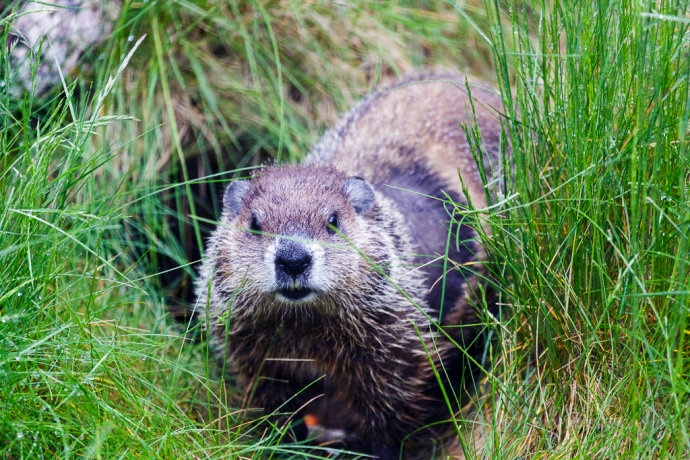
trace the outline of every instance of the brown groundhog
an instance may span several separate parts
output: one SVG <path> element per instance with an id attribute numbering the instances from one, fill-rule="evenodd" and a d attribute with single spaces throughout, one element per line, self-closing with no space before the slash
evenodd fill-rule
<path id="1" fill-rule="evenodd" d="M 224 195 L 224 209 L 219 225 L 210 238 L 197 286 L 198 309 L 213 343 L 248 396 L 248 406 L 291 416 L 304 422 L 294 428 L 295 436 L 387 459 L 429 456 L 453 429 L 452 416 L 476 384 L 486 348 L 485 311 L 495 309 L 493 296 L 483 283 L 485 254 L 476 232 L 448 200 L 466 205 L 468 196 L 476 209 L 486 206 L 488 194 L 460 123 L 474 124 L 464 77 L 445 74 L 410 77 L 368 96 L 328 132 L 300 165 L 261 168 L 250 180 L 233 181 Z M 476 121 L 483 138 L 483 162 L 488 179 L 499 176 L 500 100 L 493 92 L 472 85 Z"/>

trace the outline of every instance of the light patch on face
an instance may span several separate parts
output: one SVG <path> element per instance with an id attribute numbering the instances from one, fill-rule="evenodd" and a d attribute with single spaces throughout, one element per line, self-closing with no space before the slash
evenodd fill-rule
<path id="1" fill-rule="evenodd" d="M 330 279 L 327 268 L 325 267 L 326 251 L 323 243 L 311 240 L 307 245 L 307 249 L 312 253 L 312 264 L 309 281 L 310 288 L 317 292 L 324 292 L 329 290 L 330 284 Z"/>
<path id="2" fill-rule="evenodd" d="M 261 269 L 264 273 L 262 273 L 264 284 L 265 292 L 274 292 L 278 289 L 275 273 L 275 260 L 278 243 L 278 239 L 273 239 L 271 243 L 266 248 L 264 254 L 263 263 Z"/>

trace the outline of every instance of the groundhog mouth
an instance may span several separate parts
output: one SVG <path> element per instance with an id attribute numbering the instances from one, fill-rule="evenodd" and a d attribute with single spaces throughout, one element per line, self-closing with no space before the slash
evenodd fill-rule
<path id="1" fill-rule="evenodd" d="M 285 288 L 278 290 L 278 294 L 282 297 L 288 300 L 293 301 L 298 301 L 303 300 L 310 296 L 314 292 L 312 289 L 301 287 L 303 288 Z"/>

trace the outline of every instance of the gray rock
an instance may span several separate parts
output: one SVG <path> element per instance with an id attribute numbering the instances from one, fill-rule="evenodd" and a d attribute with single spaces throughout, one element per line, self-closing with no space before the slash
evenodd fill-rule
<path id="1" fill-rule="evenodd" d="M 82 72 L 85 67 L 79 67 L 79 59 L 85 52 L 102 44 L 109 38 L 121 8 L 120 0 L 104 1 L 82 0 L 54 0 L 50 3 L 28 2 L 21 2 L 13 22 L 9 41 L 13 84 L 9 90 L 14 97 L 21 97 L 26 91 L 40 97 L 61 83 L 60 72 L 66 79 L 71 75 Z"/>

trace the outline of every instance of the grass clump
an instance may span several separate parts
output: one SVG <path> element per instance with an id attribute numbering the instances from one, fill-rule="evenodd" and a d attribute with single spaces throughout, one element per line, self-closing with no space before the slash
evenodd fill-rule
<path id="1" fill-rule="evenodd" d="M 503 275 L 513 281 L 507 295 L 514 315 L 504 324 L 504 354 L 493 398 L 493 415 L 487 431 L 487 451 L 494 455 L 599 458 L 626 456 L 638 458 L 685 457 L 690 451 L 690 407 L 682 401 L 690 401 L 689 286 L 689 183 L 690 175 L 688 79 L 690 72 L 688 2 L 512 3 L 509 16 L 517 49 L 506 49 L 500 27 L 492 28 L 499 78 L 506 106 L 507 126 L 514 148 L 514 169 L 507 180 L 512 194 L 504 220 L 496 221 L 496 251 L 505 262 Z M 494 2 L 487 2 L 496 24 L 504 20 Z"/>
<path id="2" fill-rule="evenodd" d="M 0 458 L 89 458 L 144 457 L 177 458 L 199 449 L 200 427 L 194 405 L 203 393 L 205 369 L 198 349 L 183 347 L 183 336 L 172 329 L 161 297 L 147 280 L 146 269 L 134 259 L 136 243 L 126 232 L 133 213 L 155 211 L 158 198 L 149 196 L 112 166 L 122 147 L 96 141 L 99 133 L 133 121 L 129 116 L 102 116 L 98 102 L 109 96 L 104 88 L 92 98 L 80 98 L 72 85 L 54 99 L 38 101 L 27 95 L 19 102 L 4 91 L 0 95 L 0 191 L 4 198 L 0 208 L 0 395 Z M 12 85 L 9 59 L 5 50 L 0 52 L 4 89 Z"/>

